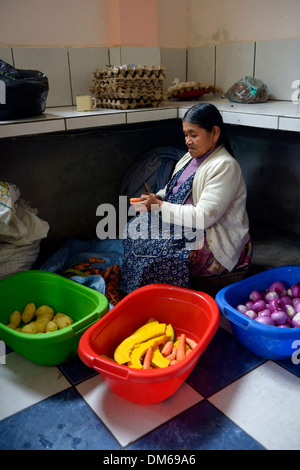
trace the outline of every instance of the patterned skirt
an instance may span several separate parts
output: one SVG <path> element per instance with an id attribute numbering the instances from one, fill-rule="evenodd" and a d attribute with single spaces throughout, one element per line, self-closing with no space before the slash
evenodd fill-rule
<path id="1" fill-rule="evenodd" d="M 202 248 L 196 251 L 192 251 L 190 254 L 188 263 L 189 271 L 191 277 L 206 277 L 214 275 L 219 275 L 230 272 L 220 264 L 215 258 L 207 242 L 206 236 L 204 238 L 204 243 Z M 240 269 L 244 268 L 250 265 L 252 261 L 253 251 L 253 246 L 252 241 L 250 237 L 241 254 L 238 262 L 233 270 Z"/>

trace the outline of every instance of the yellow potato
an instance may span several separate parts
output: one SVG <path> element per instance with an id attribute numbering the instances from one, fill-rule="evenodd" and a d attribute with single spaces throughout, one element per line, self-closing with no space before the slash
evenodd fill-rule
<path id="1" fill-rule="evenodd" d="M 66 327 L 71 325 L 73 322 L 73 321 L 70 316 L 64 315 L 52 320 L 57 324 L 57 325 L 59 329 L 62 329 Z"/>
<path id="2" fill-rule="evenodd" d="M 8 328 L 15 330 L 17 329 L 17 327 L 14 323 L 10 323 L 6 325 Z"/>
<path id="3" fill-rule="evenodd" d="M 66 315 L 66 314 L 59 312 L 57 313 L 56 314 L 53 318 L 53 320 L 55 320 L 59 318 L 67 316 Z"/>
<path id="4" fill-rule="evenodd" d="M 47 322 L 40 322 L 36 321 L 34 322 L 36 329 L 36 333 L 45 333 Z"/>
<path id="5" fill-rule="evenodd" d="M 17 328 L 20 324 L 21 322 L 21 313 L 19 311 L 15 310 L 10 316 L 10 324 L 12 324 L 16 326 Z"/>
<path id="6" fill-rule="evenodd" d="M 22 321 L 25 323 L 29 323 L 33 318 L 35 314 L 36 308 L 34 303 L 31 303 L 27 304 L 22 314 Z"/>
<path id="7" fill-rule="evenodd" d="M 46 333 L 48 332 L 52 332 L 58 330 L 58 325 L 53 321 L 51 321 L 47 323 L 45 331 Z"/>
<path id="8" fill-rule="evenodd" d="M 48 314 L 44 314 L 37 317 L 36 322 L 46 323 L 52 320 L 53 319 L 53 315 L 49 313 Z"/>
<path id="9" fill-rule="evenodd" d="M 34 323 L 34 322 L 30 323 L 29 323 L 25 325 L 24 326 L 21 331 L 24 333 L 31 334 L 35 334 L 36 332 L 36 327 Z"/>
<path id="10" fill-rule="evenodd" d="M 53 316 L 54 312 L 54 310 L 50 307 L 47 305 L 42 305 L 36 310 L 35 315 L 38 317 L 45 314 L 49 314 Z"/>

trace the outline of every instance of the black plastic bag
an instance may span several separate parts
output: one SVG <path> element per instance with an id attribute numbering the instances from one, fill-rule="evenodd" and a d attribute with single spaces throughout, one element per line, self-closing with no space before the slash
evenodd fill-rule
<path id="1" fill-rule="evenodd" d="M 49 89 L 48 78 L 42 72 L 34 70 L 29 70 L 17 69 L 1 60 L 0 61 L 0 120 L 7 120 L 23 118 L 39 115 L 45 110 L 47 97 Z"/>

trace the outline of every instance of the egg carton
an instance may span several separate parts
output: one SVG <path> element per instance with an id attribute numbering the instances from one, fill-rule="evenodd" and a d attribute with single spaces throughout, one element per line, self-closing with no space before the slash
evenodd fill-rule
<path id="1" fill-rule="evenodd" d="M 166 78 L 166 73 L 164 68 L 160 66 L 151 66 L 129 65 L 127 64 L 122 66 L 109 66 L 106 68 L 96 69 L 93 73 L 96 79 L 110 78 L 127 79 L 143 78 L 147 79 L 152 78 Z"/>
<path id="2" fill-rule="evenodd" d="M 163 102 L 159 100 L 153 100 L 149 98 L 147 99 L 142 99 L 144 98 L 129 100 L 131 99 L 121 99 L 101 98 L 102 99 L 96 98 L 97 107 L 110 108 L 123 110 L 140 108 L 149 107 L 157 107 L 163 104 Z"/>
<path id="3" fill-rule="evenodd" d="M 92 81 L 97 86 L 101 85 L 104 86 L 111 86 L 113 85 L 117 87 L 122 87 L 145 86 L 163 86 L 165 80 L 163 77 L 159 78 L 155 77 L 149 78 L 142 78 L 138 77 L 136 78 L 129 77 L 125 78 L 112 78 L 110 79 L 106 78 L 101 80 L 99 79 Z"/>
<path id="4" fill-rule="evenodd" d="M 100 98 L 121 99 L 148 99 L 148 98 L 159 101 L 160 100 L 165 100 L 167 96 L 165 91 L 156 89 L 150 90 L 134 90 L 113 92 L 112 90 L 103 89 L 99 90 L 94 90 L 93 94 L 96 98 Z"/>
<path id="5" fill-rule="evenodd" d="M 109 107 L 119 109 L 133 109 L 138 107 L 157 106 L 166 100 L 167 95 L 167 91 L 164 87 L 164 83 L 166 75 L 163 67 L 150 66 L 150 67 L 135 65 L 126 65 L 122 66 L 110 66 L 104 69 L 96 69 L 93 73 L 95 78 L 90 90 L 96 99 L 97 107 Z"/>

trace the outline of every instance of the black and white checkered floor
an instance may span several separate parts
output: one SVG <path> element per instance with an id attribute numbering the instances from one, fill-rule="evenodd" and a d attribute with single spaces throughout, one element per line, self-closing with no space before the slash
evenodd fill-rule
<path id="1" fill-rule="evenodd" d="M 224 450 L 289 449 L 300 450 L 300 404 L 299 400 L 300 380 L 300 365 L 290 359 L 277 362 L 257 357 L 240 345 L 231 332 L 226 319 L 222 318 L 220 327 L 191 374 L 175 395 L 161 403 L 153 405 L 138 405 L 124 400 L 111 393 L 98 374 L 83 364 L 78 357 L 58 367 L 47 367 L 39 366 L 10 351 L 0 357 L 0 450 L 73 450 L 183 450 Z"/>

